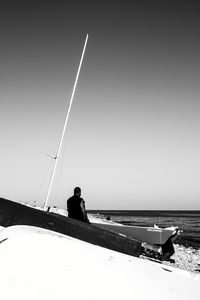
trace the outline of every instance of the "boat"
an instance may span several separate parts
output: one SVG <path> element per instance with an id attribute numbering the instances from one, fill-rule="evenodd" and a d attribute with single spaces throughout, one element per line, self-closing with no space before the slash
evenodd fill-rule
<path id="1" fill-rule="evenodd" d="M 150 258 L 155 258 L 159 260 L 159 261 L 163 261 L 168 260 L 166 261 L 175 262 L 170 258 L 175 252 L 174 248 L 173 243 L 181 232 L 178 228 L 173 226 L 166 228 L 161 228 L 155 225 L 154 227 L 131 226 L 127 226 L 122 224 L 111 222 L 112 223 L 106 222 L 95 222 L 97 223 L 92 223 L 94 226 L 113 232 L 117 233 L 125 237 L 139 241 L 142 243 L 142 255 L 146 256 Z"/>
<path id="2" fill-rule="evenodd" d="M 150 244 L 160 245 L 164 245 L 168 240 L 169 238 L 173 238 L 173 240 L 178 236 L 180 232 L 178 229 L 178 227 L 174 227 L 162 228 L 156 226 L 154 227 L 131 226 L 127 226 L 116 223 L 114 224 L 96 223 L 92 223 L 94 226 L 108 230 L 113 232 L 117 232 L 123 235 L 136 240 Z"/>

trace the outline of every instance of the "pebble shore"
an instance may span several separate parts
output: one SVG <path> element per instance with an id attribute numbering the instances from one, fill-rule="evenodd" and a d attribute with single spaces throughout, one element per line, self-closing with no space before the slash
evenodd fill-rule
<path id="1" fill-rule="evenodd" d="M 190 271 L 200 272 L 200 249 L 197 249 L 197 250 L 190 247 L 187 248 L 181 245 L 175 244 L 174 245 L 175 253 L 171 258 L 175 260 L 175 263 L 169 265 L 173 265 L 178 268 Z M 164 264 L 169 264 L 166 262 L 164 262 Z"/>

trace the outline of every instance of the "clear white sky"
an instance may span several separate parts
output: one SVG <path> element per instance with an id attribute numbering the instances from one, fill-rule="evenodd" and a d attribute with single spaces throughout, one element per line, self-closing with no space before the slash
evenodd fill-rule
<path id="1" fill-rule="evenodd" d="M 0 136 L 1 140 L 0 157 L 0 195 L 11 200 L 40 204 L 44 203 L 53 162 L 47 155 L 55 155 L 65 118 L 79 61 L 86 33 L 89 33 L 88 46 L 82 68 L 50 200 L 50 204 L 65 208 L 66 199 L 72 194 L 74 186 L 81 186 L 87 209 L 199 209 L 200 189 L 199 185 L 200 171 L 200 98 L 200 28 L 199 20 L 200 6 L 197 1 L 151 1 L 86 1 L 78 6 L 72 1 L 18 1 L 14 4 L 7 1 L 0 5 L 0 34 L 1 38 L 0 57 Z"/>

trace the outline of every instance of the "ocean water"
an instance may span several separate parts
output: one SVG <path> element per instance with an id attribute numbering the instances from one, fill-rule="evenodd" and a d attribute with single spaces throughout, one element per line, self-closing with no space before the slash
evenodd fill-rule
<path id="1" fill-rule="evenodd" d="M 176 240 L 175 243 L 187 247 L 191 247 L 196 249 L 200 249 L 200 211 L 156 211 L 150 210 L 152 211 L 146 210 L 148 211 L 140 210 L 100 210 L 96 211 L 89 211 L 92 213 L 98 214 L 103 217 L 107 217 L 109 216 L 111 220 L 117 222 L 121 223 L 125 225 L 148 226 L 153 226 L 155 224 L 162 228 L 173 226 L 177 226 L 182 231 L 180 235 Z"/>

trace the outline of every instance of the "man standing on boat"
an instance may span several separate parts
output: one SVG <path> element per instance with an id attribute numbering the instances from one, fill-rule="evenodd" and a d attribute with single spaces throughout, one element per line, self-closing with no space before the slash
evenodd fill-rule
<path id="1" fill-rule="evenodd" d="M 67 203 L 68 217 L 72 218 L 85 222 L 90 223 L 88 217 L 87 218 L 87 213 L 85 209 L 85 202 L 81 197 L 81 191 L 80 187 L 75 187 L 74 190 L 74 195 L 67 200 Z"/>

